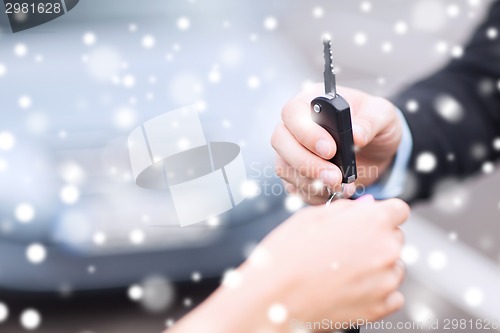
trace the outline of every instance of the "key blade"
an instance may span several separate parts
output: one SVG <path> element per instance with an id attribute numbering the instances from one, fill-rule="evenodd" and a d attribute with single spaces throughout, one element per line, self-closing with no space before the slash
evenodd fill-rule
<path id="1" fill-rule="evenodd" d="M 325 65 L 324 72 L 324 77 L 325 93 L 336 97 L 336 80 L 333 62 L 331 39 L 329 35 L 325 35 L 323 38 L 324 52 L 324 61 Z"/>

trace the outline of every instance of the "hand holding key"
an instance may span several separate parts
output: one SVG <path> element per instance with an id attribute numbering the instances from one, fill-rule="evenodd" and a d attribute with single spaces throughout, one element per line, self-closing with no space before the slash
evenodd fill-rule
<path id="1" fill-rule="evenodd" d="M 286 190 L 290 193 L 298 193 L 308 204 L 324 204 L 328 197 L 328 193 L 322 186 L 318 186 L 318 180 L 333 190 L 337 189 L 345 178 L 338 166 L 329 161 L 337 154 L 337 144 L 329 132 L 312 120 L 311 115 L 311 101 L 317 97 L 324 95 L 323 84 L 318 84 L 307 88 L 285 105 L 282 111 L 282 121 L 275 129 L 272 139 L 272 144 L 277 153 L 276 166 L 276 173 L 283 179 Z M 354 144 L 357 148 L 356 155 L 357 172 L 358 178 L 355 182 L 346 186 L 345 195 L 350 196 L 354 191 L 354 183 L 366 186 L 374 183 L 378 178 L 384 174 L 391 164 L 401 140 L 402 127 L 395 108 L 389 101 L 353 89 L 338 87 L 335 93 L 340 95 L 348 102 L 352 116 L 352 128 Z M 325 87 L 335 87 L 335 82 L 330 80 L 325 74 Z"/>

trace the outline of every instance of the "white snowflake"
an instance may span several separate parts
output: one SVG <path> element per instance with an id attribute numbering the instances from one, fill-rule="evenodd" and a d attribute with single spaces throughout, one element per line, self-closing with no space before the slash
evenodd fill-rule
<path id="1" fill-rule="evenodd" d="M 27 55 L 28 51 L 28 47 L 25 45 L 27 44 L 19 43 L 14 46 L 14 54 L 19 57 L 23 57 Z"/>
<path id="2" fill-rule="evenodd" d="M 25 109 L 26 109 L 30 108 L 32 104 L 32 100 L 30 96 L 26 95 L 22 95 L 18 100 L 18 104 L 20 108 Z"/>
<path id="3" fill-rule="evenodd" d="M 244 197 L 249 198 L 253 198 L 257 196 L 261 193 L 261 190 L 258 183 L 256 181 L 252 180 L 247 180 L 241 185 L 240 190 L 241 193 Z"/>
<path id="4" fill-rule="evenodd" d="M 230 289 L 234 289 L 238 288 L 242 285 L 243 279 L 242 274 L 239 272 L 233 269 L 229 269 L 224 272 L 222 280 L 222 285 Z"/>
<path id="5" fill-rule="evenodd" d="M 144 35 L 142 39 L 142 44 L 144 48 L 149 49 L 153 48 L 154 47 L 156 42 L 154 37 L 151 35 Z"/>
<path id="6" fill-rule="evenodd" d="M 322 7 L 318 6 L 317 6 L 313 8 L 312 13 L 313 17 L 318 18 L 322 18 L 324 15 L 324 9 Z"/>
<path id="7" fill-rule="evenodd" d="M 7 151 L 11 150 L 14 147 L 16 140 L 14 136 L 11 132 L 3 131 L 4 132 L 0 132 L 0 150 Z"/>
<path id="8" fill-rule="evenodd" d="M 92 237 L 93 243 L 99 246 L 105 244 L 107 240 L 107 237 L 105 233 L 103 232 L 95 232 Z"/>
<path id="9" fill-rule="evenodd" d="M 366 44 L 367 42 L 367 37 L 365 33 L 361 32 L 357 32 L 354 36 L 354 43 L 359 46 L 362 46 Z"/>
<path id="10" fill-rule="evenodd" d="M 388 42 L 384 42 L 381 47 L 382 51 L 385 53 L 391 53 L 393 51 L 393 47 L 392 43 Z"/>
<path id="11" fill-rule="evenodd" d="M 434 311 L 428 306 L 422 303 L 415 303 L 407 306 L 407 307 L 410 317 L 413 321 L 418 323 L 425 324 L 429 323 L 435 319 L 436 315 Z"/>
<path id="12" fill-rule="evenodd" d="M 143 242 L 144 244 L 145 236 L 144 231 L 143 231 L 139 229 L 135 229 L 131 231 L 129 235 L 130 242 L 135 245 L 141 245 Z"/>
<path id="13" fill-rule="evenodd" d="M 179 18 L 178 17 L 177 24 L 177 28 L 182 31 L 188 30 L 190 28 L 191 24 L 189 18 L 183 16 Z"/>
<path id="14" fill-rule="evenodd" d="M 185 298 L 183 301 L 184 308 L 185 307 L 191 307 L 192 305 L 192 300 L 189 298 Z"/>
<path id="15" fill-rule="evenodd" d="M 39 264 L 43 262 L 46 258 L 47 254 L 46 249 L 42 244 L 36 243 L 32 243 L 34 244 L 29 245 L 26 250 L 26 259 L 33 264 Z"/>
<path id="16" fill-rule="evenodd" d="M 21 223 L 28 223 L 32 221 L 34 219 L 35 215 L 35 209 L 31 204 L 27 203 L 21 203 L 15 207 L 15 216 L 17 220 Z"/>
<path id="17" fill-rule="evenodd" d="M 129 129 L 135 125 L 137 121 L 137 117 L 136 112 L 132 109 L 128 107 L 122 107 L 116 110 L 115 110 L 112 117 L 112 121 L 114 126 L 120 129 Z"/>
<path id="18" fill-rule="evenodd" d="M 463 47 L 459 45 L 456 45 L 452 47 L 451 52 L 452 57 L 457 58 L 461 58 L 463 56 L 464 52 L 464 51 Z"/>
<path id="19" fill-rule="evenodd" d="M 447 15 L 452 18 L 455 18 L 459 16 L 461 12 L 461 11 L 460 7 L 456 4 L 450 4 L 446 9 Z"/>
<path id="20" fill-rule="evenodd" d="M 436 98 L 434 105 L 436 110 L 441 117 L 450 122 L 455 123 L 462 120 L 464 112 L 462 106 L 454 97 L 447 95 L 441 95 Z"/>
<path id="21" fill-rule="evenodd" d="M 260 87 L 260 82 L 261 82 L 259 77 L 255 75 L 251 75 L 247 80 L 247 84 L 250 89 L 256 89 Z"/>
<path id="22" fill-rule="evenodd" d="M 403 260 L 406 265 L 411 266 L 409 265 L 414 265 L 419 259 L 420 255 L 418 250 L 415 246 L 410 244 L 406 244 L 403 248 L 401 254 L 401 260 Z"/>
<path id="23" fill-rule="evenodd" d="M 485 162 L 482 166 L 482 172 L 486 174 L 491 174 L 494 170 L 494 165 L 493 163 L 488 161 L 489 162 Z"/>
<path id="24" fill-rule="evenodd" d="M 498 30 L 495 28 L 493 27 L 491 27 L 487 29 L 486 34 L 488 38 L 492 40 L 497 38 L 498 34 Z"/>
<path id="25" fill-rule="evenodd" d="M 372 9 L 372 3 L 368 1 L 363 1 L 360 5 L 360 9 L 362 12 L 367 13 L 371 11 Z"/>
<path id="26" fill-rule="evenodd" d="M 441 251 L 437 250 L 430 253 L 427 259 L 429 265 L 432 269 L 437 271 L 442 270 L 445 268 L 448 262 L 448 258 L 446 254 Z"/>
<path id="27" fill-rule="evenodd" d="M 304 206 L 304 202 L 303 201 L 299 196 L 295 195 L 289 195 L 285 200 L 285 208 L 290 212 L 294 212 L 298 210 Z"/>
<path id="28" fill-rule="evenodd" d="M 136 32 L 138 28 L 137 24 L 134 23 L 130 23 L 128 28 L 130 32 Z"/>
<path id="29" fill-rule="evenodd" d="M 394 28 L 395 32 L 400 35 L 402 35 L 406 34 L 408 30 L 408 26 L 406 22 L 402 21 L 399 21 L 395 23 Z"/>
<path id="30" fill-rule="evenodd" d="M 133 300 L 134 301 L 138 301 L 142 299 L 144 294 L 144 290 L 143 290 L 142 286 L 138 285 L 133 285 L 129 287 L 127 292 L 129 299 Z"/>
<path id="31" fill-rule="evenodd" d="M 202 277 L 201 273 L 196 271 L 191 274 L 191 280 L 196 283 L 201 281 Z"/>
<path id="32" fill-rule="evenodd" d="M 220 82 L 221 78 L 221 75 L 219 69 L 217 65 L 214 65 L 212 69 L 209 73 L 208 76 L 208 80 L 212 83 L 216 83 Z"/>
<path id="33" fill-rule="evenodd" d="M 2 323 L 6 321 L 8 317 L 9 313 L 9 309 L 8 309 L 7 305 L 1 302 L 0 303 L 0 323 Z"/>
<path id="34" fill-rule="evenodd" d="M 82 40 L 85 45 L 90 46 L 95 44 L 97 39 L 96 35 L 92 32 L 87 32 L 83 35 Z"/>
<path id="35" fill-rule="evenodd" d="M 67 185 L 63 187 L 62 187 L 59 193 L 59 196 L 62 202 L 69 205 L 75 204 L 79 200 L 80 196 L 80 193 L 79 188 L 73 185 Z"/>
<path id="36" fill-rule="evenodd" d="M 288 312 L 285 306 L 281 304 L 274 304 L 269 307 L 268 312 L 268 318 L 272 323 L 276 324 L 280 324 L 284 323 L 288 316 Z"/>
<path id="37" fill-rule="evenodd" d="M 433 153 L 429 152 L 423 152 L 418 155 L 418 156 L 416 160 L 416 170 L 423 173 L 427 173 L 431 172 L 436 168 L 437 164 L 437 159 Z"/>
<path id="38" fill-rule="evenodd" d="M 481 305 L 483 303 L 484 299 L 484 293 L 481 288 L 474 287 L 470 287 L 465 291 L 464 296 L 464 300 L 467 305 L 471 307 L 477 307 Z"/>
<path id="39" fill-rule="evenodd" d="M 135 83 L 135 77 L 131 74 L 126 74 L 122 79 L 123 86 L 126 88 L 130 88 L 134 87 Z"/>
<path id="40" fill-rule="evenodd" d="M 406 108 L 408 111 L 409 112 L 413 113 L 418 111 L 419 105 L 419 103 L 415 100 L 411 99 L 413 100 L 409 100 L 406 104 Z"/>
<path id="41" fill-rule="evenodd" d="M 27 330 L 36 330 L 40 325 L 42 321 L 42 318 L 40 314 L 37 310 L 33 309 L 26 309 L 21 313 L 20 322 L 22 327 Z"/>
<path id="42" fill-rule="evenodd" d="M 493 142 L 493 147 L 495 150 L 500 151 L 500 136 L 499 138 L 495 138 Z"/>
<path id="43" fill-rule="evenodd" d="M 439 41 L 436 45 L 436 49 L 437 53 L 442 54 L 443 54 L 447 53 L 449 48 L 448 44 L 444 41 Z"/>
<path id="44" fill-rule="evenodd" d="M 270 31 L 275 30 L 278 26 L 278 22 L 276 18 L 271 16 L 266 18 L 265 19 L 263 24 L 265 29 Z"/>

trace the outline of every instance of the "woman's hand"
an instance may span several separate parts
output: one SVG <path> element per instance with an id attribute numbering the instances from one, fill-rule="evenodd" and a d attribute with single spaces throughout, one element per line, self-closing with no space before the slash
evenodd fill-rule
<path id="1" fill-rule="evenodd" d="M 404 270 L 399 260 L 404 238 L 399 226 L 409 217 L 409 207 L 397 198 L 385 201 L 361 200 L 352 201 L 346 200 L 335 201 L 331 206 L 309 207 L 300 211 L 286 221 L 265 238 L 246 262 L 232 274 L 230 281 L 226 281 L 208 300 L 172 330 L 177 333 L 193 332 L 202 327 L 204 332 L 231 333 L 257 332 L 271 328 L 273 332 L 290 332 L 293 324 L 326 320 L 335 323 L 355 322 L 359 319 L 373 321 L 388 315 L 402 307 L 404 299 L 398 289 L 403 280 Z M 273 316 L 273 310 L 278 312 L 278 316 Z"/>
<path id="2" fill-rule="evenodd" d="M 272 144 L 277 153 L 276 166 L 276 174 L 282 178 L 289 193 L 299 193 L 308 204 L 320 204 L 325 202 L 328 196 L 323 186 L 317 186 L 319 180 L 331 189 L 335 189 L 341 182 L 342 177 L 340 169 L 328 161 L 335 155 L 337 147 L 334 140 L 326 130 L 312 121 L 310 114 L 310 103 L 314 98 L 323 94 L 323 86 L 318 84 L 303 91 L 284 106 L 282 113 L 282 121 L 275 129 L 272 139 Z M 354 140 L 355 146 L 359 149 L 356 154 L 358 173 L 358 179 L 355 183 L 366 186 L 374 183 L 388 168 L 391 164 L 401 140 L 402 133 L 401 124 L 394 106 L 388 101 L 382 98 L 372 96 L 357 90 L 339 87 L 338 91 L 348 102 L 351 107 Z M 352 186 L 347 192 L 354 192 Z"/>

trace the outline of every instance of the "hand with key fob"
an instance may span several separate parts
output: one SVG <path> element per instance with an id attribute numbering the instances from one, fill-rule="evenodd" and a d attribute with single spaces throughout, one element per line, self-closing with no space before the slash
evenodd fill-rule
<path id="1" fill-rule="evenodd" d="M 287 192 L 299 194 L 309 204 L 324 204 L 330 194 L 322 186 L 318 186 L 318 180 L 323 184 L 333 190 L 339 187 L 342 181 L 342 174 L 339 167 L 329 161 L 336 154 L 337 148 L 335 141 L 325 129 L 313 121 L 311 117 L 311 101 L 317 97 L 324 94 L 323 84 L 315 84 L 305 89 L 285 105 L 282 111 L 282 122 L 278 124 L 273 134 L 271 142 L 277 153 L 276 164 L 276 174 L 283 179 Z M 357 180 L 353 183 L 347 185 L 344 194 L 348 196 L 354 193 L 354 184 L 366 186 L 373 184 L 389 169 L 397 151 L 402 135 L 402 126 L 395 107 L 388 100 L 370 95 L 360 91 L 342 87 L 338 87 L 337 91 L 349 104 L 351 108 L 354 143 L 356 148 Z"/>

